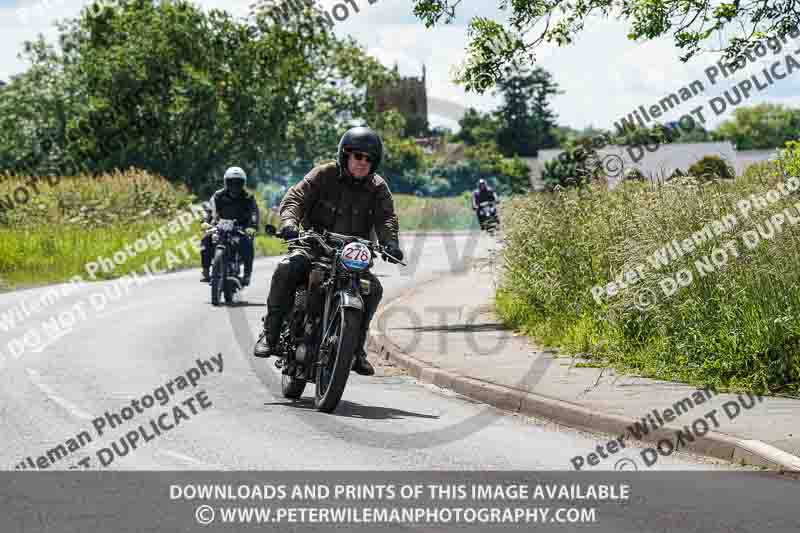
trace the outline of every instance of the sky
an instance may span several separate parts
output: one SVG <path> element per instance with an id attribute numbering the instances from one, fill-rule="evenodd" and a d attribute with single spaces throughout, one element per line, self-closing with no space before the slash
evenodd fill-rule
<path id="1" fill-rule="evenodd" d="M 717 116 L 709 111 L 708 100 L 800 47 L 800 39 L 777 55 L 767 54 L 764 65 L 750 65 L 741 72 L 712 86 L 704 71 L 719 59 L 710 53 L 684 64 L 678 60 L 679 52 L 668 38 L 639 43 L 627 39 L 628 23 L 600 18 L 588 21 L 582 34 L 569 46 L 537 49 L 537 63 L 551 73 L 563 92 L 552 100 L 559 124 L 580 129 L 589 126 L 611 130 L 615 122 L 641 105 L 647 107 L 696 80 L 703 82 L 705 91 L 658 120 L 676 120 L 696 106 L 705 104 L 704 117 L 711 128 L 732 115 L 731 108 Z M 497 7 L 499 0 L 463 0 L 454 23 L 429 29 L 413 16 L 412 0 L 348 0 L 349 17 L 335 26 L 336 34 L 352 36 L 387 67 L 397 64 L 401 75 L 421 75 L 422 65 L 426 64 L 430 125 L 455 128 L 459 111 L 470 106 L 487 112 L 496 108 L 500 97 L 488 93 L 481 95 L 465 92 L 462 87 L 452 82 L 452 69 L 463 60 L 467 41 L 467 25 L 473 16 L 503 17 Z M 16 57 L 25 41 L 41 33 L 51 40 L 58 34 L 53 24 L 55 20 L 76 15 L 87 0 L 0 0 L 0 79 L 8 80 L 9 76 L 24 71 L 26 64 Z M 770 102 L 800 107 L 800 72 L 753 94 L 743 105 Z M 226 9 L 237 15 L 245 16 L 252 0 L 194 0 L 206 8 Z M 320 5 L 328 10 L 344 0 L 320 0 Z M 359 9 L 356 13 L 351 4 L 355 3 Z"/>

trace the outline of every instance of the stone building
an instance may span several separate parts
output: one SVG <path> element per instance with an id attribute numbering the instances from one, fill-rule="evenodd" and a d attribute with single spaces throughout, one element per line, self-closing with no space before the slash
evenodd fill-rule
<path id="1" fill-rule="evenodd" d="M 402 77 L 397 85 L 378 87 L 369 87 L 367 91 L 367 97 L 374 100 L 376 111 L 381 112 L 391 109 L 396 109 L 406 118 L 406 135 L 418 137 L 425 135 L 428 130 L 428 107 L 426 87 L 426 70 L 423 64 L 421 77 Z M 398 71 L 396 64 L 393 70 Z"/>

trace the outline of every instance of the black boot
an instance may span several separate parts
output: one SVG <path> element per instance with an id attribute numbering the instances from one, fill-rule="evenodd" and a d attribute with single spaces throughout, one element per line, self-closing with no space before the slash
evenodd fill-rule
<path id="1" fill-rule="evenodd" d="M 359 338 L 359 342 L 354 354 L 355 362 L 352 369 L 354 371 L 360 375 L 371 376 L 375 373 L 374 367 L 370 364 L 367 358 L 367 354 L 364 348 L 368 329 L 368 323 L 367 323 Z"/>
<path id="2" fill-rule="evenodd" d="M 352 370 L 360 375 L 367 376 L 372 376 L 375 372 L 374 368 L 368 360 L 367 355 L 363 347 L 359 347 L 354 354 L 355 358 L 355 363 Z"/>
<path id="3" fill-rule="evenodd" d="M 206 283 L 210 281 L 210 277 L 209 270 L 208 268 L 203 268 L 202 272 L 202 276 L 200 281 Z"/>
<path id="4" fill-rule="evenodd" d="M 263 318 L 263 325 L 262 332 L 254 348 L 253 353 L 255 357 L 264 358 L 268 358 L 276 354 L 282 320 L 278 321 L 272 318 L 268 315 Z"/>

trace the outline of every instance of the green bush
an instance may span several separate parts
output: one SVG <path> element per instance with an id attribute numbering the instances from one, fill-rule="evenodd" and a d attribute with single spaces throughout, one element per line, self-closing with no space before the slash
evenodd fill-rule
<path id="1" fill-rule="evenodd" d="M 704 157 L 689 167 L 687 170 L 688 175 L 692 176 L 702 181 L 717 179 L 735 179 L 736 175 L 734 169 L 721 157 L 712 155 Z"/>
<path id="2" fill-rule="evenodd" d="M 590 138 L 585 138 L 568 144 L 557 159 L 545 163 L 542 175 L 543 180 L 547 189 L 552 191 L 555 187 L 565 188 L 585 185 L 602 176 L 602 165 Z"/>
<path id="3" fill-rule="evenodd" d="M 682 170 L 680 168 L 676 168 L 672 173 L 669 178 L 670 180 L 683 177 L 687 174 Z"/>
<path id="4" fill-rule="evenodd" d="M 630 181 L 637 181 L 642 182 L 647 180 L 645 176 L 640 169 L 635 167 L 631 167 L 633 168 L 626 169 L 623 176 L 625 180 Z"/>
<path id="5" fill-rule="evenodd" d="M 551 190 L 557 186 L 566 187 L 577 185 L 577 180 L 578 172 L 576 162 L 564 159 L 556 159 L 545 162 L 542 174 L 542 179 L 546 187 Z"/>

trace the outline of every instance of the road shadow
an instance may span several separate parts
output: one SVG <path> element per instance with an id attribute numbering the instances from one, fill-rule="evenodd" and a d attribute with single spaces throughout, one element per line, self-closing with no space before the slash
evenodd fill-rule
<path id="1" fill-rule="evenodd" d="M 377 406 L 370 406 L 344 400 L 342 400 L 334 412 L 329 415 L 347 418 L 352 418 L 372 420 L 400 420 L 406 418 L 421 418 L 433 420 L 438 420 L 440 416 L 413 412 L 392 408 Z M 266 406 L 283 406 L 296 408 L 310 411 L 315 409 L 313 398 L 305 397 L 294 401 L 270 402 L 265 403 Z"/>
<path id="2" fill-rule="evenodd" d="M 420 332 L 445 332 L 449 333 L 472 332 L 509 331 L 512 329 L 501 323 L 481 323 L 479 324 L 461 324 L 437 326 L 423 326 L 403 328 L 388 328 L 391 330 L 400 330 Z"/>

